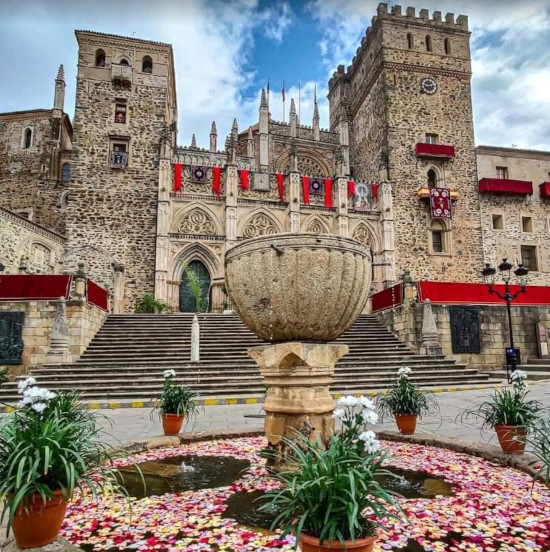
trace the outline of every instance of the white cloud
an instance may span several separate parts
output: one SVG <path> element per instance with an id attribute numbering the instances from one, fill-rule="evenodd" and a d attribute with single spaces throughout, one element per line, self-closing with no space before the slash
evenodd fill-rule
<path id="1" fill-rule="evenodd" d="M 475 119 L 476 142 L 482 144 L 509 146 L 513 143 L 525 148 L 550 150 L 550 96 L 548 89 L 550 74 L 550 52 L 547 46 L 550 39 L 550 2 L 546 0 L 519 1 L 515 0 L 484 1 L 464 0 L 458 5 L 455 0 L 430 0 L 421 2 L 421 7 L 442 12 L 452 12 L 459 7 L 461 13 L 468 15 L 472 38 L 473 96 Z M 306 7 L 325 30 L 319 45 L 325 65 L 334 69 L 340 63 L 349 65 L 372 16 L 376 14 L 377 1 L 351 0 L 311 0 Z"/>

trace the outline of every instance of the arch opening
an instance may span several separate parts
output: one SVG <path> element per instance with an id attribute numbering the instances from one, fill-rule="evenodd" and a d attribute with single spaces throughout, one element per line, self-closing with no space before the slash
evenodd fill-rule
<path id="1" fill-rule="evenodd" d="M 209 312 L 212 303 L 211 298 L 211 276 L 209 271 L 205 264 L 199 260 L 190 261 L 183 272 L 180 285 L 179 302 L 179 308 L 180 312 Z"/>

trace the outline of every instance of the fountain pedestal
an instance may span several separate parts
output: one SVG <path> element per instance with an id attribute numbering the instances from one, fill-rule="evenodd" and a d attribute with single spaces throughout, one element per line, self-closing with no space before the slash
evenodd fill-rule
<path id="1" fill-rule="evenodd" d="M 323 442 L 327 442 L 331 435 L 334 425 L 332 415 L 335 403 L 330 394 L 329 388 L 333 381 L 335 363 L 350 350 L 347 345 L 340 345 L 320 343 L 288 342 L 250 348 L 248 353 L 258 365 L 267 389 L 264 408 L 266 414 L 265 431 L 270 447 L 277 453 L 272 467 L 276 470 L 280 469 L 285 465 L 284 439 L 295 440 L 299 433 L 313 439 L 319 436 Z"/>

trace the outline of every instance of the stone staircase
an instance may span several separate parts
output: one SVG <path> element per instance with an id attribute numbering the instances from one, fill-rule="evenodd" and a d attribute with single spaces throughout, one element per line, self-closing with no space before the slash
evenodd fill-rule
<path id="1" fill-rule="evenodd" d="M 518 369 L 526 372 L 528 381 L 550 380 L 550 358 L 545 358 L 539 359 L 535 358 L 529 360 L 526 364 L 522 364 L 517 366 Z M 492 377 L 499 377 L 506 380 L 507 374 L 506 369 L 492 372 L 488 375 Z"/>
<path id="2" fill-rule="evenodd" d="M 177 381 L 193 387 L 203 397 L 216 398 L 262 396 L 264 389 L 258 368 L 246 352 L 249 347 L 265 344 L 245 327 L 236 315 L 208 314 L 199 315 L 201 334 L 200 364 L 190 364 L 190 342 L 192 313 L 110 315 L 79 360 L 68 365 L 46 365 L 30 372 L 40 385 L 53 390 L 76 389 L 81 391 L 86 401 L 124 401 L 153 399 L 159 396 L 163 384 L 162 371 L 172 368 L 177 372 Z M 491 383 L 490 377 L 442 356 L 430 357 L 415 354 L 380 324 L 374 316 L 363 315 L 338 341 L 349 345 L 350 352 L 338 362 L 332 391 L 336 393 L 370 391 L 385 388 L 401 366 L 408 366 L 413 369 L 412 380 L 425 387 L 443 387 Z M 10 382 L 0 386 L 0 404 L 17 401 L 16 382 Z"/>

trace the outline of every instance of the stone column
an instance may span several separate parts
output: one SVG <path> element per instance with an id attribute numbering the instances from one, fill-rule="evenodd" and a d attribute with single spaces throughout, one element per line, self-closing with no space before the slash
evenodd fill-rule
<path id="1" fill-rule="evenodd" d="M 125 268 L 123 264 L 119 263 L 115 263 L 113 267 L 114 272 L 113 295 L 113 313 L 118 314 L 124 312 L 124 274 Z"/>
<path id="2" fill-rule="evenodd" d="M 191 363 L 200 363 L 200 328 L 198 318 L 196 313 L 193 318 L 192 324 L 191 335 Z"/>
<path id="3" fill-rule="evenodd" d="M 226 175 L 225 186 L 226 196 L 225 219 L 225 224 L 226 244 L 228 249 L 237 244 L 237 224 L 238 210 L 237 203 L 239 184 L 237 165 L 227 164 L 226 167 Z"/>
<path id="4" fill-rule="evenodd" d="M 440 342 L 439 344 L 437 327 L 433 313 L 431 303 L 431 301 L 427 299 L 424 304 L 423 311 L 422 340 L 420 350 L 420 354 L 434 356 L 443 354 Z"/>
<path id="5" fill-rule="evenodd" d="M 380 220 L 382 231 L 381 263 L 383 263 L 383 281 L 385 288 L 394 284 L 396 279 L 395 270 L 394 220 L 393 215 L 393 202 L 391 186 L 391 182 L 382 182 L 379 187 L 379 200 Z"/>
<path id="6" fill-rule="evenodd" d="M 300 232 L 301 223 L 300 220 L 300 174 L 294 170 L 289 173 L 289 204 L 290 226 L 290 231 L 294 233 Z"/>
<path id="7" fill-rule="evenodd" d="M 72 361 L 72 356 L 69 352 L 69 325 L 66 310 L 66 302 L 64 297 L 60 297 L 56 304 L 56 313 L 52 323 L 50 334 L 50 349 L 48 352 L 48 363 L 68 363 Z"/>
<path id="8" fill-rule="evenodd" d="M 164 302 L 168 301 L 168 294 L 166 282 L 168 278 L 169 258 L 169 235 L 171 220 L 171 200 L 170 196 L 172 172 L 171 163 L 170 159 L 161 159 L 159 163 L 159 173 L 157 207 L 156 251 L 155 268 L 155 298 Z"/>
<path id="9" fill-rule="evenodd" d="M 335 363 L 350 350 L 347 345 L 338 345 L 319 343 L 289 342 L 251 348 L 248 353 L 258 365 L 267 389 L 264 407 L 266 413 L 265 432 L 270 446 L 276 453 L 272 466 L 275 470 L 285 468 L 285 439 L 294 440 L 299 433 L 313 439 L 319 436 L 323 442 L 327 442 L 333 432 L 334 422 L 332 415 L 335 404 L 329 390 L 333 380 Z"/>
<path id="10" fill-rule="evenodd" d="M 345 237 L 349 237 L 348 220 L 348 206 L 347 183 L 347 178 L 342 175 L 335 179 L 336 193 L 336 208 L 339 231 L 339 235 Z"/>
<path id="11" fill-rule="evenodd" d="M 74 292 L 77 300 L 85 300 L 86 290 L 86 280 L 87 276 L 85 271 L 83 262 L 78 262 L 78 268 L 75 274 L 74 281 L 75 283 L 74 288 Z"/>

